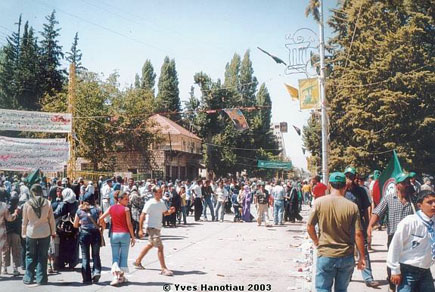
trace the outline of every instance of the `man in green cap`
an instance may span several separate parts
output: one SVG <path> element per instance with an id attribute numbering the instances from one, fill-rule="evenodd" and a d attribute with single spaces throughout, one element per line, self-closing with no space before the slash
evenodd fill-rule
<path id="1" fill-rule="evenodd" d="M 389 247 L 398 225 L 403 218 L 414 213 L 415 208 L 408 197 L 406 191 L 410 183 L 410 178 L 408 173 L 401 172 L 394 178 L 395 182 L 395 188 L 386 187 L 386 193 L 378 206 L 374 210 L 367 229 L 368 238 L 372 236 L 372 229 L 373 227 L 379 219 L 384 217 L 388 210 L 387 230 L 388 238 L 387 243 L 387 247 Z M 391 271 L 387 266 L 387 271 L 389 282 L 389 287 L 390 291 L 395 291 L 395 284 L 390 281 Z"/>
<path id="2" fill-rule="evenodd" d="M 340 172 L 333 172 L 329 178 L 329 183 L 331 191 L 330 195 L 321 197 L 315 200 L 313 207 L 308 219 L 307 230 L 309 235 L 317 249 L 318 256 L 317 260 L 315 286 L 318 291 L 331 291 L 333 284 L 336 291 L 347 291 L 348 286 L 355 266 L 354 251 L 355 242 L 360 255 L 361 255 L 357 264 L 357 268 L 361 270 L 365 268 L 364 236 L 360 221 L 358 206 L 344 197 L 346 190 L 346 178 L 344 174 Z M 314 225 L 318 225 L 320 237 L 318 237 Z"/>

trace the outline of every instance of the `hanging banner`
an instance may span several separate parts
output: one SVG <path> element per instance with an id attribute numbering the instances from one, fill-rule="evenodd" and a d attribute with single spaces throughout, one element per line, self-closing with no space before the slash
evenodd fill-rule
<path id="1" fill-rule="evenodd" d="M 70 133 L 72 125 L 72 118 L 70 113 L 51 113 L 45 112 L 23 111 L 14 110 L 0 109 L 0 131 L 19 131 L 38 132 L 61 133 Z"/>
<path id="2" fill-rule="evenodd" d="M 233 122 L 235 126 L 238 131 L 243 131 L 248 129 L 249 127 L 247 122 L 243 114 L 240 109 L 236 108 L 232 109 L 224 109 L 225 113 L 226 112 Z"/>
<path id="3" fill-rule="evenodd" d="M 43 171 L 52 172 L 63 171 L 69 156 L 69 144 L 63 139 L 33 139 L 13 138 L 0 136 L 0 170 L 21 171 L 28 171 L 39 168 Z"/>
<path id="4" fill-rule="evenodd" d="M 292 168 L 292 163 L 290 162 L 272 161 L 260 160 L 258 160 L 257 167 L 260 168 L 269 168 L 276 169 L 291 170 Z"/>
<path id="5" fill-rule="evenodd" d="M 317 108 L 319 105 L 319 92 L 318 79 L 316 78 L 310 78 L 308 79 L 303 79 L 299 80 L 299 92 L 300 108 L 301 110 L 306 109 L 310 109 Z"/>

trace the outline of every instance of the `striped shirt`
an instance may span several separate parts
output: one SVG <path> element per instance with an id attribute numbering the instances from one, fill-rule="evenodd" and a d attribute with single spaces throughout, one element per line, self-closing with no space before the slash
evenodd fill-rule
<path id="1" fill-rule="evenodd" d="M 400 221 L 407 216 L 413 214 L 413 210 L 411 204 L 412 203 L 407 202 L 403 205 L 400 200 L 396 194 L 392 195 L 389 194 L 383 198 L 378 206 L 374 209 L 373 214 L 379 215 L 379 218 L 383 218 L 388 210 L 387 231 L 388 235 L 393 235 L 396 231 L 398 225 Z"/>

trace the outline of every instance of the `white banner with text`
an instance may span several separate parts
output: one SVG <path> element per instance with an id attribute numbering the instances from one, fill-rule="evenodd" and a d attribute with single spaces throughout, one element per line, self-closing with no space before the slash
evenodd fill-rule
<path id="1" fill-rule="evenodd" d="M 0 136 L 0 170 L 23 171 L 27 171 L 39 168 L 43 171 L 53 172 L 58 171 L 63 171 L 69 157 L 69 143 L 64 139 L 39 139 L 13 138 Z"/>
<path id="2" fill-rule="evenodd" d="M 61 133 L 70 133 L 72 126 L 72 117 L 70 113 L 50 113 L 46 112 L 24 111 L 0 109 L 0 131 L 19 131 L 38 132 Z"/>

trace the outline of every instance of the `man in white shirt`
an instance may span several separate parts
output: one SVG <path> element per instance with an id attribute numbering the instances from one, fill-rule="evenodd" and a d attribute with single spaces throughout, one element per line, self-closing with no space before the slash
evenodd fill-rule
<path id="1" fill-rule="evenodd" d="M 145 205 L 139 219 L 139 238 L 143 238 L 143 224 L 146 217 L 146 231 L 149 236 L 149 243 L 143 248 L 135 262 L 132 264 L 138 269 L 144 269 L 141 262 L 144 257 L 152 247 L 158 247 L 158 257 L 161 267 L 161 274 L 167 276 L 172 276 L 173 272 L 168 269 L 165 263 L 163 248 L 160 233 L 162 226 L 162 222 L 163 216 L 167 216 L 173 214 L 176 208 L 172 207 L 168 210 L 165 204 L 162 200 L 162 188 L 156 188 L 153 190 L 154 194 L 154 198 L 149 200 Z"/>
<path id="2" fill-rule="evenodd" d="M 217 197 L 217 202 L 215 208 L 215 215 L 216 221 L 219 221 L 219 217 L 221 218 L 219 222 L 223 222 L 225 213 L 225 203 L 228 199 L 228 192 L 226 188 L 224 186 L 223 181 L 220 181 L 217 188 L 216 188 L 214 192 Z"/>
<path id="3" fill-rule="evenodd" d="M 387 258 L 387 264 L 391 271 L 391 282 L 398 285 L 397 292 L 417 291 L 424 292 L 434 292 L 435 290 L 430 269 L 432 263 L 435 258 L 435 233 L 434 229 L 435 219 L 435 193 L 432 191 L 421 191 L 418 195 L 417 202 L 417 206 L 421 209 L 414 214 L 407 216 L 399 223 L 389 248 Z"/>
<path id="4" fill-rule="evenodd" d="M 202 181 L 200 180 L 196 181 L 198 182 L 194 182 L 193 186 L 191 187 L 192 195 L 194 199 L 194 207 L 195 211 L 194 213 L 195 221 L 199 221 L 203 210 L 202 199 L 203 201 L 202 190 Z"/>

